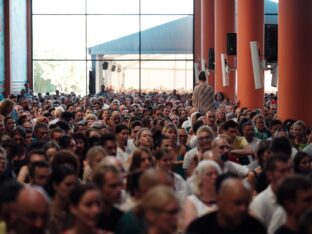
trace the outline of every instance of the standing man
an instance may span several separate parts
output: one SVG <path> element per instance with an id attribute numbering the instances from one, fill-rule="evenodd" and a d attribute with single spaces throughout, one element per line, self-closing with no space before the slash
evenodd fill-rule
<path id="1" fill-rule="evenodd" d="M 197 108 L 201 113 L 205 113 L 210 110 L 214 109 L 214 92 L 213 88 L 206 83 L 206 75 L 204 71 L 201 71 L 199 75 L 199 82 L 197 86 L 195 86 L 193 93 L 192 99 L 192 103 L 193 107 Z"/>

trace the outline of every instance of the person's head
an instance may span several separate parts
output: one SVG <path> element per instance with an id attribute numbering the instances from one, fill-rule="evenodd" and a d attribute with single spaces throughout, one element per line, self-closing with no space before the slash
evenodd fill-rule
<path id="1" fill-rule="evenodd" d="M 153 166 L 153 157 L 151 152 L 148 148 L 144 147 L 140 147 L 135 149 L 132 155 L 131 164 L 129 170 L 129 171 L 133 171 L 138 170 L 144 171 Z"/>
<path id="2" fill-rule="evenodd" d="M 230 145 L 226 136 L 222 135 L 221 135 L 217 137 L 212 141 L 212 151 L 214 159 L 215 160 L 220 163 L 221 162 L 227 160 L 227 158 L 225 158 L 229 155 L 230 149 Z"/>
<path id="3" fill-rule="evenodd" d="M 203 126 L 202 126 L 198 129 L 196 134 L 198 141 L 198 149 L 202 152 L 206 151 L 211 149 L 211 143 L 214 137 L 214 134 L 212 129 L 211 128 L 211 127 L 205 125 Z"/>
<path id="4" fill-rule="evenodd" d="M 138 132 L 142 127 L 143 125 L 141 121 L 136 120 L 130 123 L 130 137 L 133 139 L 135 139 Z"/>
<path id="5" fill-rule="evenodd" d="M 247 122 L 243 124 L 242 127 L 242 132 L 244 137 L 248 140 L 253 138 L 254 136 L 254 131 L 252 122 Z"/>
<path id="6" fill-rule="evenodd" d="M 155 153 L 155 158 L 157 163 L 157 167 L 162 170 L 167 171 L 165 172 L 170 172 L 172 168 L 173 164 L 173 156 L 171 152 L 167 149 L 163 148 L 159 148 Z"/>
<path id="7" fill-rule="evenodd" d="M 127 142 L 129 134 L 129 130 L 127 126 L 122 124 L 120 124 L 115 127 L 115 128 L 116 139 L 119 143 L 120 144 L 124 146 L 128 143 Z"/>
<path id="8" fill-rule="evenodd" d="M 68 201 L 71 190 L 76 186 L 77 182 L 77 178 L 76 173 L 73 168 L 67 165 L 61 165 L 59 166 L 53 167 L 53 170 L 50 179 L 50 183 L 52 187 L 52 195 L 57 196 L 63 200 Z"/>
<path id="9" fill-rule="evenodd" d="M 48 125 L 45 123 L 42 122 L 40 123 L 35 124 L 34 129 L 34 133 L 35 137 L 39 140 L 46 141 L 49 139 L 48 132 Z"/>
<path id="10" fill-rule="evenodd" d="M 171 140 L 174 145 L 178 144 L 178 132 L 176 126 L 172 124 L 167 124 L 169 125 L 164 126 L 162 130 L 162 134 Z"/>
<path id="11" fill-rule="evenodd" d="M 304 122 L 302 121 L 296 121 L 293 125 L 294 137 L 299 138 L 304 138 L 305 136 L 306 127 Z"/>
<path id="12" fill-rule="evenodd" d="M 235 121 L 231 120 L 229 120 L 225 122 L 224 125 L 225 134 L 229 136 L 231 139 L 231 141 L 235 141 L 234 140 L 238 134 L 238 125 Z"/>
<path id="13" fill-rule="evenodd" d="M 195 194 L 199 195 L 204 189 L 210 190 L 210 191 L 215 189 L 215 182 L 217 178 L 221 173 L 221 169 L 219 165 L 214 161 L 210 160 L 201 160 L 193 172 L 191 179 L 192 181 Z"/>
<path id="14" fill-rule="evenodd" d="M 50 131 L 50 139 L 53 140 L 58 141 L 61 137 L 65 136 L 65 131 L 62 129 L 58 127 L 55 128 L 51 130 Z"/>
<path id="15" fill-rule="evenodd" d="M 147 128 L 141 128 L 138 132 L 136 136 L 136 140 L 135 143 L 137 147 L 141 146 L 145 147 L 150 148 L 152 147 L 153 139 L 152 140 L 152 135 L 151 131 Z"/>
<path id="16" fill-rule="evenodd" d="M 225 98 L 223 93 L 221 92 L 217 92 L 215 95 L 215 100 L 219 102 L 222 102 Z"/>
<path id="17" fill-rule="evenodd" d="M 233 177 L 229 177 L 224 179 L 220 184 L 219 188 L 217 188 L 217 201 L 218 209 L 217 213 L 219 218 L 226 229 L 231 229 L 240 226 L 244 221 L 248 214 L 248 209 L 251 198 L 251 187 L 248 182 L 239 178 Z"/>
<path id="18" fill-rule="evenodd" d="M 205 71 L 201 71 L 199 74 L 199 78 L 198 76 L 199 81 L 205 82 L 206 80 L 206 75 Z"/>
<path id="19" fill-rule="evenodd" d="M 311 164 L 312 159 L 311 158 L 307 153 L 299 151 L 295 156 L 293 161 L 293 165 L 294 171 L 296 174 L 307 174 L 311 173 L 312 169 Z"/>
<path id="20" fill-rule="evenodd" d="M 142 215 L 143 215 L 149 227 L 149 230 L 157 230 L 156 233 L 160 233 L 167 234 L 175 233 L 178 227 L 179 213 L 181 208 L 178 199 L 175 194 L 173 190 L 167 187 L 163 186 L 156 186 L 149 191 L 143 196 L 141 201 L 137 208 L 137 212 Z"/>
<path id="21" fill-rule="evenodd" d="M 252 120 L 256 128 L 256 129 L 261 131 L 261 130 L 265 129 L 265 125 L 264 116 L 262 114 L 258 114 L 254 116 Z"/>
<path id="22" fill-rule="evenodd" d="M 56 153 L 51 162 L 52 169 L 53 168 L 63 165 L 66 165 L 72 168 L 78 176 L 79 173 L 79 170 L 80 166 L 78 158 L 75 154 L 70 151 L 66 150 L 60 150 L 60 151 Z"/>
<path id="23" fill-rule="evenodd" d="M 272 188 L 273 191 L 275 192 L 278 186 L 283 179 L 287 176 L 291 174 L 292 170 L 291 160 L 284 154 L 273 154 L 267 161 L 265 165 L 265 171 L 269 181 L 270 181 Z"/>
<path id="24" fill-rule="evenodd" d="M 264 168 L 264 166 L 271 155 L 270 144 L 270 142 L 268 141 L 261 141 L 258 145 L 257 147 L 256 154 L 259 163 L 262 168 Z"/>
<path id="25" fill-rule="evenodd" d="M 179 140 L 179 144 L 184 145 L 188 144 L 187 143 L 187 139 L 188 137 L 187 132 L 185 128 L 180 127 L 179 129 L 178 127 L 178 134 Z"/>
<path id="26" fill-rule="evenodd" d="M 24 146 L 25 144 L 26 133 L 25 129 L 21 127 L 19 127 L 15 128 L 11 133 L 11 136 L 12 138 L 17 144 L 22 145 Z"/>
<path id="27" fill-rule="evenodd" d="M 294 217 L 299 221 L 300 216 L 306 212 L 307 210 L 312 208 L 312 185 L 311 180 L 302 176 L 297 175 L 295 176 L 291 176 L 284 179 L 278 187 L 276 194 L 277 201 L 286 211 L 288 216 Z"/>
<path id="28" fill-rule="evenodd" d="M 210 110 L 209 112 L 208 110 L 205 116 L 206 120 L 205 118 L 205 121 L 208 126 L 214 127 L 216 124 L 216 115 L 215 111 Z"/>
<path id="29" fill-rule="evenodd" d="M 270 148 L 272 153 L 277 154 L 281 153 L 287 155 L 289 157 L 290 157 L 292 152 L 292 148 L 291 143 L 288 137 L 284 136 L 279 136 L 281 137 L 273 137 Z"/>
<path id="30" fill-rule="evenodd" d="M 14 228 L 16 233 L 33 234 L 44 234 L 46 231 L 46 227 L 48 222 L 49 212 L 49 201 L 48 197 L 43 190 L 38 187 L 28 187 L 21 190 L 17 198 L 17 210 L 16 214 L 17 216 L 15 228 Z"/>
<path id="31" fill-rule="evenodd" d="M 4 119 L 5 128 L 7 133 L 11 133 L 15 128 L 16 127 L 16 123 L 14 119 L 11 117 L 9 116 Z"/>
<path id="32" fill-rule="evenodd" d="M 17 206 L 16 202 L 18 194 L 22 189 L 23 185 L 14 180 L 7 180 L 0 185 L 0 219 L 4 221 L 6 221 L 5 222 L 7 226 L 7 230 L 11 230 L 15 223 L 16 217 Z"/>
<path id="33" fill-rule="evenodd" d="M 5 117 L 9 116 L 13 110 L 15 102 L 10 99 L 5 99 L 1 102 L 0 107 L 0 115 L 3 115 Z"/>
<path id="34" fill-rule="evenodd" d="M 61 149 L 71 151 L 73 153 L 75 153 L 76 149 L 76 142 L 71 136 L 65 135 L 63 136 L 62 136 L 58 139 L 58 143 Z"/>
<path id="35" fill-rule="evenodd" d="M 119 202 L 120 202 L 123 185 L 120 173 L 118 169 L 114 166 L 105 166 L 99 165 L 99 166 L 95 168 L 92 179 L 101 192 L 102 196 L 102 198 L 106 203 L 115 204 Z"/>
<path id="36" fill-rule="evenodd" d="M 115 134 L 109 133 L 105 133 L 107 134 L 103 134 L 100 138 L 100 145 L 106 150 L 107 154 L 112 156 L 116 156 L 117 150 L 116 138 Z"/>
<path id="37" fill-rule="evenodd" d="M 47 161 L 47 157 L 45 151 L 42 149 L 38 149 L 36 148 L 30 151 L 26 154 L 26 159 L 29 161 L 27 162 L 43 161 Z"/>
<path id="38" fill-rule="evenodd" d="M 69 207 L 70 211 L 74 218 L 74 222 L 79 224 L 84 227 L 88 230 L 89 229 L 94 230 L 96 227 L 101 209 L 102 201 L 101 194 L 97 187 L 91 184 L 80 184 L 73 189 L 70 194 Z"/>
<path id="39" fill-rule="evenodd" d="M 277 119 L 273 119 L 271 122 L 270 127 L 270 131 L 273 136 L 276 132 L 277 131 L 281 130 L 283 127 L 283 125 L 281 121 Z"/>
<path id="40" fill-rule="evenodd" d="M 44 187 L 47 185 L 51 174 L 51 169 L 49 163 L 46 161 L 40 160 L 42 161 L 35 161 L 30 163 L 29 166 L 29 172 L 30 184 L 39 186 Z"/>
<path id="41" fill-rule="evenodd" d="M 99 146 L 93 146 L 93 147 L 89 149 L 87 153 L 86 158 L 91 169 L 94 169 L 107 155 L 107 154 L 103 147 Z"/>
<path id="42" fill-rule="evenodd" d="M 60 147 L 57 142 L 52 140 L 53 141 L 48 141 L 44 146 L 44 150 L 46 153 L 47 158 L 49 162 L 51 162 L 58 151 L 60 151 Z"/>

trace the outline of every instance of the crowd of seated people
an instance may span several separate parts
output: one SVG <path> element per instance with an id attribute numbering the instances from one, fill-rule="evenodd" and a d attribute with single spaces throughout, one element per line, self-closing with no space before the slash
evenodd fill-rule
<path id="1" fill-rule="evenodd" d="M 290 119 L 283 121 L 276 118 L 277 104 L 275 94 L 265 94 L 265 108 L 252 110 L 232 102 L 221 93 L 215 94 L 215 108 L 202 114 L 192 106 L 192 94 L 175 92 L 115 93 L 103 90 L 96 95 L 80 96 L 74 93 L 64 94 L 58 91 L 54 94 L 24 95 L 10 95 L 0 102 L 0 233 L 26 234 L 47 233 L 55 234 L 110 233 L 124 234 L 227 233 L 311 234 L 312 228 L 312 130 L 303 121 Z"/>

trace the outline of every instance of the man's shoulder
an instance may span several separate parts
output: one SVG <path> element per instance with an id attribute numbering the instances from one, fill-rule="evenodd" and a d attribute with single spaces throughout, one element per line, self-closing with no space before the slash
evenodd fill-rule
<path id="1" fill-rule="evenodd" d="M 208 226 L 210 230 L 215 228 L 214 227 L 214 226 L 218 226 L 217 223 L 217 212 L 212 212 L 194 220 L 189 226 L 186 232 L 186 234 L 198 234 L 205 233 L 207 232 L 207 228 Z"/>

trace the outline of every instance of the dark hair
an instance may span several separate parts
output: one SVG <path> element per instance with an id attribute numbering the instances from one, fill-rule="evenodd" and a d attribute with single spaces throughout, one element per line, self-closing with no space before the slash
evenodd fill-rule
<path id="1" fill-rule="evenodd" d="M 133 121 L 131 121 L 129 125 L 131 126 L 129 127 L 132 132 L 132 129 L 136 127 L 137 126 L 143 127 L 143 125 L 141 121 L 137 120 Z"/>
<path id="2" fill-rule="evenodd" d="M 270 142 L 268 141 L 261 141 L 258 145 L 257 147 L 256 154 L 258 158 L 259 163 L 262 168 L 264 167 L 264 163 L 263 156 L 266 151 L 270 151 Z"/>
<path id="3" fill-rule="evenodd" d="M 291 155 L 292 151 L 292 147 L 290 141 L 287 137 L 282 136 L 280 137 L 274 137 L 271 143 L 271 149 L 272 153 L 281 153 L 286 154 L 289 158 Z"/>
<path id="4" fill-rule="evenodd" d="M 199 74 L 199 78 L 198 79 L 202 81 L 206 81 L 206 75 L 205 71 L 201 71 Z"/>
<path id="5" fill-rule="evenodd" d="M 276 163 L 278 162 L 282 162 L 287 163 L 289 159 L 290 158 L 286 155 L 281 153 L 277 154 L 275 154 L 267 160 L 266 164 L 265 165 L 265 171 L 268 172 L 273 172 L 276 168 Z"/>
<path id="6" fill-rule="evenodd" d="M 39 122 L 35 124 L 34 128 L 34 132 L 36 132 L 40 129 L 43 128 L 48 129 L 49 128 L 47 124 L 43 122 Z"/>
<path id="7" fill-rule="evenodd" d="M 62 151 L 57 152 L 53 159 L 51 164 L 53 169 L 56 167 L 63 165 L 66 165 L 72 167 L 74 171 L 78 174 L 79 172 L 79 161 L 77 156 L 73 153 L 69 151 L 65 150 L 60 150 Z"/>
<path id="8" fill-rule="evenodd" d="M 24 186 L 15 180 L 11 179 L 6 181 L 5 181 L 1 184 L 0 189 L 0 210 L 2 208 L 3 204 L 5 204 L 11 202 L 15 202 L 20 191 L 21 191 L 23 187 Z"/>
<path id="9" fill-rule="evenodd" d="M 299 166 L 300 166 L 300 162 L 305 158 L 306 158 L 306 157 L 310 159 L 311 162 L 311 158 L 308 153 L 304 152 L 298 151 L 294 158 L 293 163 L 294 172 L 300 174 L 304 173 L 302 171 L 301 173 Z"/>
<path id="10" fill-rule="evenodd" d="M 109 172 L 119 175 L 120 173 L 118 169 L 114 166 L 98 166 L 95 170 L 93 174 L 92 180 L 95 184 L 97 187 L 102 188 L 105 183 L 106 183 L 105 179 L 105 175 Z"/>
<path id="11" fill-rule="evenodd" d="M 52 185 L 57 185 L 61 183 L 66 177 L 72 175 L 76 175 L 75 171 L 71 166 L 65 165 L 60 165 L 58 166 L 52 166 L 52 172 L 49 183 L 48 189 L 47 189 L 50 196 L 53 197 L 55 193 L 54 186 Z"/>
<path id="12" fill-rule="evenodd" d="M 281 121 L 277 119 L 273 119 L 271 122 L 270 127 L 271 128 L 276 125 L 280 125 L 278 124 L 282 125 L 282 122 Z"/>
<path id="13" fill-rule="evenodd" d="M 68 123 L 62 120 L 59 120 L 56 124 L 58 127 L 62 129 L 66 132 L 70 130 L 70 127 Z"/>
<path id="14" fill-rule="evenodd" d="M 312 225 L 312 209 L 308 210 L 301 218 L 299 224 L 299 229 L 298 233 L 303 234 L 308 234 L 312 233 L 310 232 Z"/>
<path id="15" fill-rule="evenodd" d="M 233 120 L 229 120 L 225 122 L 224 125 L 224 130 L 226 131 L 230 128 L 238 128 L 238 124 L 234 121 Z"/>
<path id="16" fill-rule="evenodd" d="M 65 135 L 63 136 L 58 139 L 58 143 L 62 150 L 63 149 L 68 149 L 70 146 L 72 140 L 75 140 L 72 137 Z"/>
<path id="17" fill-rule="evenodd" d="M 277 190 L 276 196 L 277 198 L 277 202 L 286 209 L 285 204 L 290 201 L 293 202 L 295 201 L 297 197 L 297 193 L 300 191 L 307 191 L 312 189 L 312 184 L 310 180 L 302 176 L 296 175 L 287 178 L 282 181 Z"/>
<path id="18" fill-rule="evenodd" d="M 216 101 L 217 99 L 217 95 L 220 94 L 222 98 L 222 102 L 223 101 L 225 97 L 223 93 L 221 92 L 217 92 L 214 97 Z"/>
<path id="19" fill-rule="evenodd" d="M 170 155 L 170 153 L 167 149 L 163 148 L 158 149 L 155 153 L 155 158 L 157 161 L 162 159 L 164 156 L 169 155 Z"/>
<path id="20" fill-rule="evenodd" d="M 75 186 L 73 190 L 71 191 L 70 196 L 70 205 L 77 206 L 79 203 L 84 194 L 88 192 L 88 191 L 97 190 L 98 190 L 96 186 L 94 184 L 90 184 L 90 183 L 88 184 L 82 184 Z"/>
<path id="21" fill-rule="evenodd" d="M 197 131 L 200 127 L 204 125 L 204 122 L 201 120 L 196 120 L 192 127 L 193 131 L 196 136 L 197 132 Z"/>
<path id="22" fill-rule="evenodd" d="M 43 160 L 39 161 L 35 161 L 30 163 L 28 167 L 29 171 L 29 175 L 32 179 L 35 175 L 35 169 L 38 168 L 50 168 L 50 166 L 48 162 Z"/>
<path id="23" fill-rule="evenodd" d="M 45 159 L 46 160 L 47 160 L 47 156 L 45 151 L 44 150 L 40 148 L 41 149 L 34 149 L 28 152 L 26 156 L 26 158 L 29 162 L 30 160 L 32 155 L 36 154 L 43 155 Z"/>
<path id="24" fill-rule="evenodd" d="M 116 139 L 116 138 L 115 134 L 111 133 L 106 133 L 102 135 L 99 140 L 99 144 L 102 146 L 103 146 L 105 145 L 107 141 L 115 141 Z"/>
<path id="25" fill-rule="evenodd" d="M 128 127 L 127 126 L 123 124 L 120 124 L 116 126 L 115 129 L 115 133 L 118 134 L 123 130 L 128 130 L 129 131 Z"/>
<path id="26" fill-rule="evenodd" d="M 11 137 L 13 137 L 13 136 L 18 134 L 19 135 L 23 137 L 25 140 L 26 134 L 26 132 L 24 128 L 19 126 L 15 128 L 11 133 Z"/>

